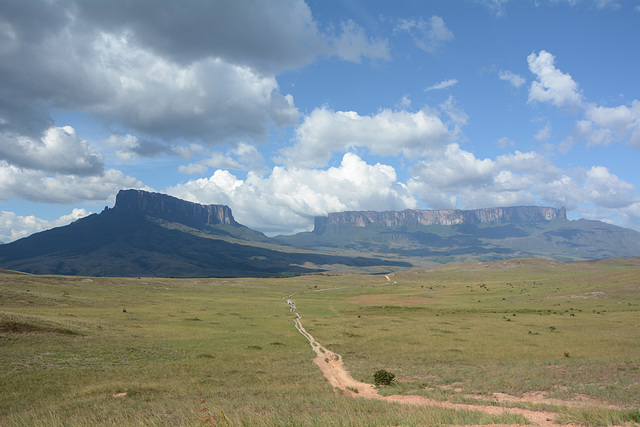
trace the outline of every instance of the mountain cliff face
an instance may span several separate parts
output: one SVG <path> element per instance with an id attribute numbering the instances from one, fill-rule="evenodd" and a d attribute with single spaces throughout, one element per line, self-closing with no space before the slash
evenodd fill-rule
<path id="1" fill-rule="evenodd" d="M 318 272 L 327 270 L 373 272 L 386 272 L 453 262 L 476 262 L 528 257 L 553 259 L 561 261 L 572 260 L 640 256 L 640 233 L 597 221 L 567 221 L 565 210 L 545 207 L 514 207 L 471 210 L 407 210 L 399 212 L 342 212 L 316 218 L 315 231 L 271 238 L 236 222 L 229 207 L 220 205 L 203 205 L 182 200 L 167 195 L 136 190 L 123 190 L 118 193 L 114 207 L 78 220 L 68 225 L 41 232 L 0 246 L 0 268 L 40 274 L 183 277 L 258 277 Z"/>
<path id="2" fill-rule="evenodd" d="M 413 210 L 377 212 L 373 211 L 356 211 L 332 213 L 325 217 L 315 217 L 314 233 L 322 233 L 330 229 L 345 227 L 364 227 L 377 225 L 386 227 L 432 225 L 467 225 L 513 223 L 536 222 L 560 220 L 566 220 L 566 208 L 559 208 L 529 206 L 527 207 L 507 207 L 470 210 Z"/>
<path id="3" fill-rule="evenodd" d="M 207 225 L 224 224 L 237 225 L 230 208 L 225 205 L 204 205 L 186 201 L 168 195 L 140 190 L 122 190 L 117 194 L 115 206 L 110 210 L 119 213 L 127 213 L 140 214 L 169 221 L 190 225 Z"/>

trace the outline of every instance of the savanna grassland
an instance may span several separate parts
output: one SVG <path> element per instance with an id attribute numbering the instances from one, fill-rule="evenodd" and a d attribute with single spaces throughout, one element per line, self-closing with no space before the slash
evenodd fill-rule
<path id="1" fill-rule="evenodd" d="M 294 328 L 294 317 L 284 299 L 293 299 L 307 331 L 325 347 L 341 355 L 346 367 L 357 380 L 373 383 L 373 373 L 382 368 L 396 375 L 395 384 L 380 388 L 380 394 L 421 395 L 438 401 L 526 408 L 557 414 L 556 422 L 592 425 L 640 424 L 640 262 L 638 258 L 566 263 L 537 260 L 516 260 L 493 263 L 453 264 L 429 270 L 403 272 L 388 276 L 344 275 L 317 275 L 262 279 L 184 279 L 39 276 L 0 272 L 0 425 L 195 425 L 432 425 L 527 424 L 527 419 L 517 414 L 492 415 L 480 410 L 408 405 L 350 397 L 333 390 L 315 364 L 309 342 Z"/>

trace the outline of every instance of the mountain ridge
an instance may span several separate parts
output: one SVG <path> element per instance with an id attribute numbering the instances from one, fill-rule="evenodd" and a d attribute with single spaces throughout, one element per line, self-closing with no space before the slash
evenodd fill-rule
<path id="1" fill-rule="evenodd" d="M 183 200 L 165 194 L 134 190 L 120 190 L 113 208 L 106 207 L 100 214 L 93 214 L 65 226 L 52 229 L 0 246 L 0 268 L 39 274 L 180 277 L 258 277 L 329 272 L 384 273 L 412 268 L 423 268 L 452 262 L 491 261 L 519 258 L 541 258 L 561 261 L 640 256 L 640 232 L 597 221 L 567 221 L 565 209 L 531 206 L 439 211 L 356 211 L 336 213 L 316 218 L 314 230 L 289 236 L 268 237 L 237 222 L 227 205 L 204 205 Z"/>
<path id="2" fill-rule="evenodd" d="M 500 207 L 469 210 L 419 210 L 387 211 L 349 211 L 330 213 L 326 216 L 315 216 L 313 233 L 324 233 L 328 228 L 350 227 L 363 227 L 379 225 L 385 227 L 439 225 L 468 225 L 533 222 L 562 220 L 566 220 L 566 208 L 558 208 L 535 206 L 520 206 L 516 207 Z"/>

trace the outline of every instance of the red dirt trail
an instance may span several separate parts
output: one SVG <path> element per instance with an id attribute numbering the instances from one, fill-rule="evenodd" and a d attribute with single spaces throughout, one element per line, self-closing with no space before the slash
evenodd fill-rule
<path id="1" fill-rule="evenodd" d="M 353 397 L 365 398 L 414 405 L 421 405 L 461 410 L 461 409 L 482 411 L 490 414 L 497 415 L 506 413 L 519 414 L 525 417 L 533 424 L 546 427 L 555 425 L 556 413 L 537 411 L 524 409 L 482 405 L 461 404 L 435 400 L 420 396 L 401 395 L 381 396 L 374 385 L 358 381 L 352 377 L 344 367 L 341 356 L 327 349 L 318 343 L 304 328 L 301 322 L 301 317 L 296 310 L 295 327 L 307 339 L 316 355 L 314 362 L 319 367 L 330 384 L 344 394 Z M 500 394 L 494 394 L 498 399 L 498 403 L 516 399 L 520 401 L 525 401 L 525 399 L 519 399 Z M 581 403 L 575 402 L 563 402 L 568 406 Z M 536 403 L 535 399 L 527 400 Z"/>

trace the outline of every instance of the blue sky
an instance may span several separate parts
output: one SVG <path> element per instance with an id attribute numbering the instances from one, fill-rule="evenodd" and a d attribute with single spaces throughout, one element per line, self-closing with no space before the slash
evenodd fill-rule
<path id="1" fill-rule="evenodd" d="M 640 1 L 587 0 L 349 1 L 157 1 L 0 0 L 0 241 L 9 242 L 113 206 L 118 190 L 136 188 L 166 193 L 201 204 L 229 204 L 238 222 L 271 235 L 310 230 L 315 216 L 347 210 L 460 209 L 528 205 L 566 207 L 570 219 L 596 219 L 640 230 L 640 152 Z"/>

